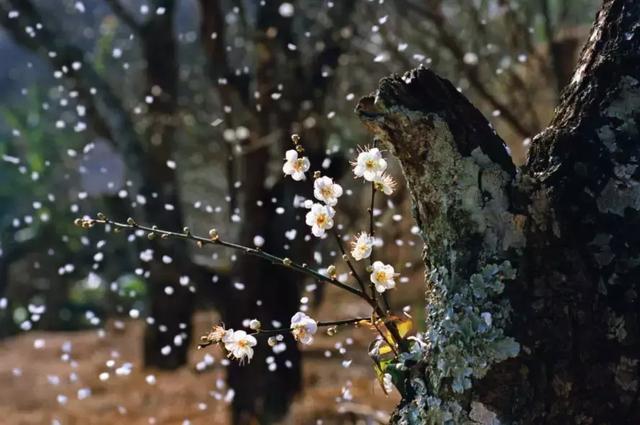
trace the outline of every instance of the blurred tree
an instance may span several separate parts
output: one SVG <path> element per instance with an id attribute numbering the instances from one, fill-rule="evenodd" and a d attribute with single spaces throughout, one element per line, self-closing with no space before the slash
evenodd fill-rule
<path id="1" fill-rule="evenodd" d="M 226 53 L 226 38 L 231 31 L 224 24 L 223 2 L 201 0 L 201 41 L 210 61 L 209 66 L 212 83 L 218 90 L 221 102 L 226 110 L 225 123 L 229 131 L 239 137 L 231 138 L 241 152 L 236 161 L 229 149 L 229 164 L 236 164 L 242 184 L 239 199 L 243 225 L 239 239 L 242 244 L 252 246 L 256 237 L 263 239 L 267 251 L 281 256 L 294 255 L 298 258 L 310 258 L 313 245 L 302 240 L 300 235 L 292 242 L 284 236 L 293 229 L 299 235 L 306 233 L 302 216 L 293 209 L 295 195 L 305 195 L 297 188 L 277 183 L 270 189 L 264 184 L 269 174 L 270 150 L 283 152 L 290 147 L 288 133 L 300 132 L 315 168 L 319 169 L 324 156 L 326 133 L 323 126 L 303 123 L 319 120 L 325 109 L 325 95 L 332 80 L 331 75 L 346 47 L 340 32 L 348 23 L 353 7 L 351 2 L 337 5 L 329 13 L 321 15 L 325 21 L 316 37 L 324 44 L 315 47 L 304 56 L 301 50 L 308 33 L 297 28 L 308 28 L 312 25 L 307 14 L 293 14 L 294 4 L 272 0 L 254 11 L 248 10 L 242 16 L 244 26 L 256 25 L 253 29 L 243 28 L 245 34 L 254 34 L 241 38 L 248 53 L 236 59 L 237 65 Z M 301 384 L 300 353 L 292 338 L 288 338 L 286 352 L 276 357 L 277 373 L 268 374 L 260 373 L 271 350 L 266 346 L 257 347 L 255 359 L 249 366 L 232 365 L 229 369 L 229 385 L 238 391 L 233 406 L 234 424 L 252 423 L 258 417 L 261 423 L 270 423 L 281 418 Z M 256 316 L 266 323 L 287 323 L 299 307 L 301 279 L 284 270 L 252 257 L 245 256 L 238 259 L 231 275 L 247 286 L 241 291 L 230 291 L 226 305 L 222 307 L 223 319 L 231 326 L 240 326 L 243 320 Z M 255 73 L 250 73 L 241 63 L 255 63 Z M 276 205 L 284 206 L 288 212 L 283 215 L 277 212 Z M 228 169 L 230 178 L 236 174 L 236 169 Z M 248 129 L 244 136 L 241 129 Z"/>
<path id="2" fill-rule="evenodd" d="M 517 162 L 522 162 L 530 138 L 542 129 L 543 123 L 550 119 L 561 90 L 567 82 L 577 58 L 578 48 L 586 33 L 577 26 L 586 19 L 590 19 L 597 1 L 591 0 L 570 1 L 566 0 L 518 1 L 496 0 L 471 2 L 463 0 L 436 0 L 428 3 L 418 0 L 400 0 L 393 3 L 379 26 L 379 51 L 377 59 L 393 72 L 403 71 L 420 63 L 436 67 L 446 76 L 452 79 L 492 120 L 507 139 Z M 373 20 L 378 13 L 375 4 L 367 3 L 368 13 Z"/>
<path id="3" fill-rule="evenodd" d="M 166 165 L 172 146 L 172 142 L 161 138 L 170 138 L 172 125 L 171 116 L 176 88 L 175 73 L 170 71 L 177 65 L 169 58 L 168 63 L 158 57 L 159 52 L 171 54 L 171 29 L 171 14 L 158 16 L 151 20 L 143 41 L 148 63 L 147 70 L 148 94 L 154 93 L 153 87 L 158 86 L 157 102 L 151 104 L 149 115 L 150 124 L 147 132 L 139 133 L 134 127 L 132 119 L 122 101 L 88 61 L 83 51 L 68 41 L 54 19 L 48 19 L 46 24 L 33 38 L 23 30 L 27 27 L 35 27 L 44 20 L 32 3 L 28 1 L 3 0 L 0 4 L 3 10 L 1 18 L 3 25 L 17 41 L 49 59 L 53 68 L 63 70 L 69 82 L 78 92 L 93 124 L 92 129 L 112 142 L 126 160 L 128 173 L 138 187 L 140 196 L 137 201 L 144 206 L 145 218 L 160 225 L 176 226 L 182 223 L 175 176 Z M 153 324 L 148 327 L 145 339 L 145 364 L 165 368 L 174 368 L 185 364 L 190 339 L 191 315 L 193 308 L 192 296 L 185 287 L 178 287 L 180 272 L 189 269 L 185 265 L 189 264 L 188 250 L 178 244 L 169 246 L 153 243 L 156 258 L 162 259 L 166 254 L 173 260 L 169 265 L 162 261 L 151 262 L 151 272 L 148 276 L 152 290 L 151 297 Z M 133 216 L 131 208 L 118 198 L 112 198 L 109 204 L 110 214 Z M 167 297 L 163 290 L 167 285 L 178 286 L 173 299 L 179 298 L 176 303 Z M 173 345 L 175 338 L 183 339 L 185 343 L 176 345 L 169 354 L 162 354 L 162 348 Z M 156 84 L 156 79 L 163 79 L 164 87 Z M 18 13 L 17 19 L 11 19 L 11 12 Z M 149 40 L 153 40 L 161 44 L 153 46 Z M 154 66 L 162 66 L 161 70 L 154 70 Z M 169 93 L 163 95 L 163 89 Z"/>

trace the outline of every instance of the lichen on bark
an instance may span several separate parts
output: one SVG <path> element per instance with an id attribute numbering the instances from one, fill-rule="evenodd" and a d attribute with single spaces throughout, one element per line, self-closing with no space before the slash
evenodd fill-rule
<path id="1" fill-rule="evenodd" d="M 404 360 L 403 399 L 391 422 L 406 424 L 442 423 L 501 424 L 640 424 L 640 232 L 640 154 L 638 143 L 640 120 L 640 2 L 633 0 L 605 0 L 580 59 L 575 76 L 564 92 L 551 124 L 534 139 L 526 166 L 516 170 L 503 143 L 484 118 L 452 84 L 424 68 L 383 79 L 374 95 L 361 99 L 356 110 L 365 126 L 398 157 L 412 196 L 415 217 L 425 243 L 427 331 Z"/>
<path id="2" fill-rule="evenodd" d="M 503 332 L 513 312 L 509 302 L 503 295 L 504 285 L 515 277 L 515 271 L 508 260 L 525 247 L 522 216 L 511 211 L 510 195 L 517 175 L 504 144 L 481 115 L 447 82 L 426 69 L 418 69 L 400 77 L 393 77 L 383 80 L 376 95 L 361 100 L 358 111 L 365 124 L 399 158 L 412 196 L 416 218 L 425 242 L 427 330 L 420 338 L 424 343 L 420 348 L 419 365 L 408 376 L 401 391 L 410 395 L 396 413 L 393 420 L 400 424 L 443 423 L 458 423 L 469 418 L 472 402 L 464 392 L 471 387 L 473 379 L 481 379 L 492 365 L 518 354 L 519 344 Z M 435 93 L 439 102 L 432 102 Z"/>

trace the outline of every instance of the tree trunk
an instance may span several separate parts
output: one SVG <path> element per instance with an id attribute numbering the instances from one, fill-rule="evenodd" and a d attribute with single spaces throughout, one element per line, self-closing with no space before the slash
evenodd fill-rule
<path id="1" fill-rule="evenodd" d="M 162 4 L 167 10 L 166 14 L 154 16 L 141 27 L 141 40 L 146 62 L 147 95 L 153 95 L 153 101 L 149 106 L 149 125 L 145 159 L 149 164 L 145 168 L 143 193 L 146 199 L 144 209 L 147 220 L 161 228 L 174 228 L 184 222 L 177 176 L 175 171 L 167 166 L 167 161 L 175 159 L 178 86 L 178 67 L 177 48 L 173 31 L 175 11 L 175 0 L 163 0 Z M 150 244 L 155 253 L 148 282 L 150 289 L 150 315 L 155 321 L 147 327 L 145 334 L 144 359 L 145 365 L 169 369 L 177 368 L 187 363 L 192 330 L 191 320 L 194 307 L 194 283 L 182 284 L 181 275 L 193 277 L 193 267 L 187 243 L 183 241 L 166 242 L 155 240 Z M 171 287 L 174 291 L 169 294 L 165 292 L 165 287 Z M 170 263 L 163 260 L 165 256 L 173 259 Z"/>
<path id="2" fill-rule="evenodd" d="M 605 0 L 574 75 L 548 128 L 535 138 L 527 165 L 516 171 L 504 144 L 477 110 L 450 83 L 424 68 L 383 79 L 375 95 L 362 99 L 357 110 L 365 125 L 393 151 L 400 161 L 412 195 L 416 218 L 425 243 L 427 322 L 424 347 L 415 346 L 399 385 L 404 400 L 393 415 L 392 423 L 571 424 L 640 424 L 639 388 L 640 329 L 638 297 L 640 270 L 640 173 L 638 169 L 640 108 L 640 3 L 634 0 Z"/>

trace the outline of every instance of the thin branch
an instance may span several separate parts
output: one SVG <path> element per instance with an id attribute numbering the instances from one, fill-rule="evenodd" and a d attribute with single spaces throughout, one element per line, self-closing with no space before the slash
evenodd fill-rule
<path id="1" fill-rule="evenodd" d="M 460 71 L 464 73 L 470 84 L 474 88 L 478 95 L 491 105 L 491 107 L 500 111 L 502 119 L 508 123 L 521 137 L 530 137 L 536 131 L 524 125 L 510 109 L 507 104 L 500 101 L 483 82 L 475 66 L 466 64 L 463 59 L 465 51 L 460 44 L 459 39 L 447 29 L 444 14 L 432 11 L 436 8 L 422 6 L 407 0 L 401 0 L 396 4 L 401 11 L 411 10 L 412 14 L 423 17 L 434 26 L 438 34 L 440 44 L 448 50 L 455 60 L 454 64 Z"/>
<path id="2" fill-rule="evenodd" d="M 357 281 L 361 289 L 362 293 L 366 294 L 366 289 L 365 285 L 363 281 L 355 269 L 351 261 L 350 261 L 342 243 L 340 236 L 334 227 L 332 232 L 336 240 L 338 246 L 342 254 L 344 260 L 347 264 L 353 275 Z"/>
<path id="3" fill-rule="evenodd" d="M 114 15 L 128 26 L 129 26 L 132 31 L 138 35 L 142 33 L 144 25 L 138 22 L 129 11 L 126 10 L 120 2 L 119 0 L 104 0 L 109 6 Z"/>
<path id="4" fill-rule="evenodd" d="M 195 241 L 199 246 L 207 244 L 214 245 L 218 245 L 237 250 L 249 255 L 264 259 L 276 265 L 280 265 L 308 275 L 320 281 L 326 282 L 355 295 L 363 299 L 375 308 L 368 296 L 356 289 L 337 280 L 310 268 L 305 264 L 299 264 L 287 258 L 282 258 L 263 251 L 261 249 L 248 247 L 222 240 L 217 235 L 207 238 L 191 234 L 187 228 L 184 233 L 169 231 L 137 224 L 133 219 L 128 219 L 126 224 L 114 221 L 103 216 L 96 219 L 91 218 L 85 219 L 77 219 L 75 223 L 83 227 L 89 228 L 96 224 L 108 224 L 117 228 L 131 231 L 138 230 L 149 232 L 149 236 L 156 235 L 164 239 L 170 238 Z"/>
<path id="5" fill-rule="evenodd" d="M 375 236 L 374 213 L 375 197 L 376 190 L 375 183 L 371 183 L 372 194 L 371 195 L 371 200 L 369 210 L 369 225 L 370 237 L 373 239 Z M 384 292 L 380 295 L 383 301 L 384 307 L 388 312 L 390 310 L 390 306 L 386 292 Z M 375 286 L 372 282 L 371 288 L 374 299 L 376 299 L 377 290 L 375 290 Z M 374 259 L 372 250 L 370 257 L 370 264 L 373 265 Z"/>
<path id="6" fill-rule="evenodd" d="M 558 47 L 555 41 L 555 34 L 548 0 L 541 0 L 541 8 L 543 20 L 543 24 L 551 65 L 553 71 L 556 84 L 556 97 L 559 97 L 563 87 L 562 68 L 558 55 L 559 56 Z"/>
<path id="7" fill-rule="evenodd" d="M 354 324 L 364 321 L 370 322 L 372 317 L 359 317 L 355 318 L 335 321 L 325 321 L 317 322 L 317 327 L 323 327 L 342 326 Z M 265 333 L 269 333 L 274 334 L 287 332 L 292 329 L 286 328 L 280 328 L 278 329 L 261 329 L 251 334 L 252 335 L 256 335 Z"/>
<path id="8" fill-rule="evenodd" d="M 374 221 L 374 212 L 375 194 L 376 190 L 375 187 L 375 183 L 372 182 L 371 185 L 372 192 L 371 197 L 370 206 L 368 210 L 369 216 L 369 233 L 372 238 L 373 238 L 375 234 Z M 370 258 L 370 263 L 373 264 L 373 255 L 371 255 Z"/>
<path id="9" fill-rule="evenodd" d="M 368 209 L 369 219 L 369 232 L 370 236 L 374 241 L 374 231 L 375 233 L 374 224 L 374 214 L 375 188 L 375 184 L 371 183 L 372 192 L 370 206 Z M 370 284 L 371 295 L 373 299 L 377 301 L 377 292 L 374 285 L 372 281 Z M 369 258 L 370 260 L 370 265 L 373 265 L 374 261 L 373 252 L 373 247 Z"/>
<path id="10" fill-rule="evenodd" d="M 37 23 L 41 23 L 45 21 L 32 2 L 28 0 L 0 0 L 0 24 L 18 45 L 32 51 L 48 62 L 53 69 L 61 69 L 65 66 L 74 72 L 65 73 L 66 78 L 74 83 L 81 97 L 100 118 L 99 129 L 110 133 L 108 138 L 122 154 L 126 162 L 128 173 L 134 173 L 137 169 L 136 179 L 143 175 L 146 165 L 143 151 L 132 122 L 120 98 L 118 98 L 108 83 L 91 64 L 83 60 L 84 51 L 66 39 L 54 20 L 48 18 L 47 25 L 38 30 L 35 37 L 29 37 L 23 29 L 28 26 L 35 27 Z M 20 13 L 19 19 L 10 19 L 8 15 L 13 9 Z M 83 66 L 77 70 L 72 67 L 72 63 L 82 60 Z M 96 88 L 100 96 L 95 96 L 90 93 Z M 48 52 L 58 53 L 52 57 Z"/>

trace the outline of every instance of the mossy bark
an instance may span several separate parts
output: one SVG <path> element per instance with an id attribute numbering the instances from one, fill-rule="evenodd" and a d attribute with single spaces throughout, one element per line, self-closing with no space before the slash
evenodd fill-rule
<path id="1" fill-rule="evenodd" d="M 640 3 L 633 0 L 605 0 L 573 77 L 548 128 L 535 138 L 527 164 L 519 170 L 513 165 L 504 144 L 480 113 L 448 82 L 425 68 L 382 79 L 377 93 L 360 101 L 357 110 L 365 125 L 399 157 L 413 200 L 415 216 L 425 242 L 427 331 L 420 361 L 411 366 L 403 387 L 404 398 L 393 417 L 393 423 L 611 424 L 640 423 L 639 387 L 640 331 L 638 289 L 640 278 L 640 132 Z"/>

